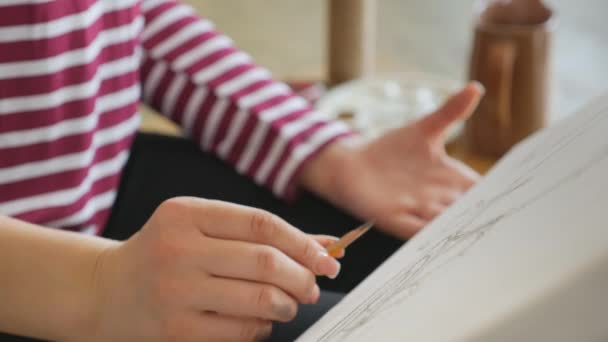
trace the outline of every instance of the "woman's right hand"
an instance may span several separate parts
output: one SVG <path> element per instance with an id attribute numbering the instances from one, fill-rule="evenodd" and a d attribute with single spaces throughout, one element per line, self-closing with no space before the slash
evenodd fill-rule
<path id="1" fill-rule="evenodd" d="M 326 254 L 323 247 L 311 237 L 275 216 L 260 210 L 222 202 L 191 198 L 175 198 L 162 203 L 141 230 L 126 242 L 111 247 L 100 257 L 96 273 L 98 309 L 93 340 L 104 341 L 146 341 L 257 340 L 270 335 L 272 321 L 289 321 L 295 317 L 298 303 L 315 303 L 320 297 L 315 275 L 336 276 L 340 267 L 338 262 Z"/>

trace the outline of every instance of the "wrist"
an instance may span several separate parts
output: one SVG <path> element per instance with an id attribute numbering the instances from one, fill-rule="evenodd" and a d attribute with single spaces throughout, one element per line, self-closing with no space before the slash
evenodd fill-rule
<path id="1" fill-rule="evenodd" d="M 88 318 L 85 330 L 80 332 L 87 334 L 74 341 L 81 341 L 83 337 L 92 342 L 109 340 L 108 329 L 112 329 L 115 322 L 116 309 L 121 306 L 120 300 L 117 296 L 116 291 L 129 291 L 125 288 L 120 288 L 119 273 L 123 270 L 117 269 L 125 266 L 121 260 L 121 250 L 125 242 L 118 242 L 105 248 L 97 254 L 92 278 L 91 299 L 93 307 Z M 116 325 L 115 330 L 120 328 Z"/>
<path id="2" fill-rule="evenodd" d="M 340 192 L 340 187 L 344 180 L 341 179 L 342 171 L 348 169 L 355 155 L 356 147 L 361 143 L 361 138 L 357 136 L 351 136 L 339 139 L 322 149 L 316 157 L 310 160 L 303 168 L 297 183 L 304 188 L 330 201 L 335 201 L 337 196 Z"/>
<path id="3" fill-rule="evenodd" d="M 81 299 L 82 306 L 81 310 L 81 314 L 73 324 L 69 336 L 66 336 L 65 341 L 101 341 L 100 337 L 100 333 L 104 324 L 104 311 L 110 295 L 108 292 L 108 261 L 116 247 L 122 244 L 121 242 L 103 239 L 105 243 L 100 243 L 88 257 L 87 268 L 89 276 L 83 280 Z"/>
<path id="4" fill-rule="evenodd" d="M 46 228 L 22 221 L 0 215 L 0 275 L 2 279 L 0 286 L 0 330 L 15 334 L 50 340 L 71 341 L 87 340 L 87 330 L 93 325 L 96 307 L 95 283 L 94 278 L 97 255 L 107 246 L 117 242 L 95 237 Z"/>

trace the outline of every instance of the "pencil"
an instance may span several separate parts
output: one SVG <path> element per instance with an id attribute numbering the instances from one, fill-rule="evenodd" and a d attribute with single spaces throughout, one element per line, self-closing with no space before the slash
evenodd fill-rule
<path id="1" fill-rule="evenodd" d="M 372 228 L 376 222 L 373 220 L 367 222 L 360 226 L 347 233 L 338 240 L 326 248 L 328 254 L 333 257 L 337 257 L 340 253 L 343 250 Z"/>

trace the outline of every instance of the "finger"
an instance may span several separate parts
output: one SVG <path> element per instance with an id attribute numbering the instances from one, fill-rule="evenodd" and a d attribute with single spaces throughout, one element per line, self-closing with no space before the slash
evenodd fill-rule
<path id="1" fill-rule="evenodd" d="M 482 177 L 477 172 L 467 165 L 456 159 L 447 156 L 442 160 L 443 166 L 430 172 L 428 176 L 429 180 L 437 186 L 463 191 L 468 189 L 479 181 Z"/>
<path id="2" fill-rule="evenodd" d="M 206 249 L 201 251 L 200 261 L 205 271 L 215 276 L 253 281 L 273 285 L 278 287 L 303 303 L 312 303 L 318 294 L 315 275 L 309 270 L 273 247 L 265 245 L 261 245 L 240 241 L 215 239 L 209 238 L 211 240 Z"/>
<path id="3" fill-rule="evenodd" d="M 461 192 L 452 190 L 446 190 L 441 192 L 436 196 L 436 200 L 442 205 L 446 207 L 448 207 L 460 198 L 461 198 L 462 194 Z"/>
<path id="4" fill-rule="evenodd" d="M 262 341 L 270 337 L 272 329 L 272 322 L 270 321 L 251 318 L 232 317 L 208 312 L 200 313 L 200 318 L 198 321 L 198 330 L 201 332 L 197 335 L 202 337 L 199 341 L 205 341 L 209 340 L 214 341 Z"/>
<path id="5" fill-rule="evenodd" d="M 334 236 L 326 235 L 309 235 L 322 246 L 326 248 L 327 247 L 335 242 L 339 240 L 339 238 Z"/>
<path id="6" fill-rule="evenodd" d="M 463 192 L 459 182 L 455 181 L 453 176 L 447 176 L 443 174 L 434 176 L 433 175 L 432 182 L 435 185 L 430 185 L 426 188 L 424 190 L 420 196 L 425 202 L 433 203 L 437 203 L 445 207 L 449 206 L 461 197 Z"/>
<path id="7" fill-rule="evenodd" d="M 412 214 L 405 214 L 388 221 L 385 225 L 380 222 L 379 226 L 385 227 L 388 232 L 393 234 L 398 237 L 404 239 L 408 239 L 415 235 L 419 231 L 424 228 L 427 223 L 425 220 Z"/>
<path id="8" fill-rule="evenodd" d="M 202 233 L 208 236 L 223 239 L 240 240 L 273 246 L 300 263 L 318 275 L 325 275 L 334 279 L 340 271 L 340 264 L 326 253 L 324 248 L 317 242 L 306 234 L 287 223 L 273 214 L 257 209 L 219 201 L 193 200 L 193 218 L 194 222 Z"/>
<path id="9" fill-rule="evenodd" d="M 403 230 L 410 235 L 410 237 L 414 235 L 425 227 L 428 223 L 428 221 L 416 216 L 412 215 L 407 215 L 399 219 L 399 222 Z"/>
<path id="10" fill-rule="evenodd" d="M 471 82 L 460 91 L 451 97 L 435 112 L 421 119 L 420 124 L 426 134 L 431 137 L 435 138 L 443 136 L 447 129 L 458 120 L 463 120 L 470 116 L 479 102 L 484 92 L 483 86 L 477 82 Z"/>
<path id="11" fill-rule="evenodd" d="M 198 310 L 205 311 L 213 311 L 223 315 L 242 317 L 248 317 L 274 321 L 287 322 L 293 320 L 297 314 L 298 304 L 295 300 L 282 290 L 272 285 L 251 282 L 242 280 L 211 277 L 204 282 L 197 295 L 196 305 Z"/>
<path id="12" fill-rule="evenodd" d="M 450 158 L 446 161 L 449 167 L 455 171 L 455 179 L 458 181 L 460 188 L 465 190 L 470 188 L 480 180 L 481 176 L 474 170 L 460 161 Z"/>
<path id="13" fill-rule="evenodd" d="M 417 211 L 418 216 L 420 217 L 424 220 L 429 221 L 433 220 L 435 217 L 444 211 L 446 207 L 443 205 L 437 202 L 427 202 L 423 204 L 422 204 L 418 210 Z"/>

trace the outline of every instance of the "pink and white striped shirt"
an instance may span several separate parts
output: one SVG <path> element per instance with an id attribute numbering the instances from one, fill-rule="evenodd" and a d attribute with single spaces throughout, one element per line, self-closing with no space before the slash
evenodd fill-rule
<path id="1" fill-rule="evenodd" d="M 0 5 L 0 213 L 27 221 L 53 227 L 100 234 L 115 199 L 121 171 L 128 157 L 130 145 L 140 121 L 137 111 L 140 98 L 180 125 L 186 135 L 198 142 L 203 150 L 211 151 L 259 184 L 270 188 L 279 196 L 290 197 L 295 190 L 294 178 L 303 163 L 328 143 L 350 131 L 342 123 L 323 120 L 305 100 L 295 95 L 286 85 L 273 81 L 269 72 L 255 65 L 248 55 L 236 49 L 230 39 L 217 32 L 211 22 L 197 16 L 191 8 L 172 0 L 1 0 Z"/>

